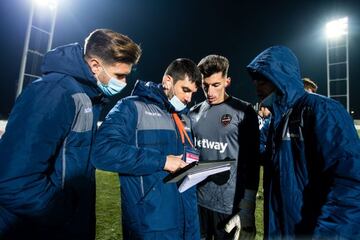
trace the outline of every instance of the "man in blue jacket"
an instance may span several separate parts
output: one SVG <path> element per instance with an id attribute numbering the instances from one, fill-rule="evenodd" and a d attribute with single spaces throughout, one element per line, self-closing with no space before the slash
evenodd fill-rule
<path id="1" fill-rule="evenodd" d="M 43 77 L 30 84 L 18 98 L 10 116 L 5 133 L 0 141 L 0 239 L 94 239 L 95 233 L 95 188 L 94 169 L 90 163 L 90 154 L 102 102 L 103 94 L 110 95 L 118 93 L 126 84 L 126 76 L 130 73 L 133 64 L 137 63 L 141 53 L 139 46 L 126 36 L 106 29 L 98 29 L 91 33 L 86 40 L 84 49 L 77 43 L 59 47 L 47 53 L 42 67 Z"/>
<path id="2" fill-rule="evenodd" d="M 93 160 L 94 166 L 100 169 L 119 173 L 121 184 L 122 219 L 124 239 L 187 239 L 191 240 L 200 238 L 197 207 L 196 192 L 194 187 L 180 194 L 175 183 L 164 183 L 163 179 L 169 172 L 173 172 L 187 165 L 180 157 L 186 149 L 192 145 L 190 120 L 187 116 L 186 104 L 190 102 L 192 95 L 201 86 L 201 74 L 195 63 L 188 59 L 177 59 L 170 64 L 165 72 L 161 84 L 139 81 L 135 85 L 132 96 L 121 100 L 110 112 L 101 126 L 96 137 Z M 181 118 L 178 124 L 174 123 L 177 118 Z M 183 135 L 190 136 L 188 141 Z"/>
<path id="3" fill-rule="evenodd" d="M 265 217 L 265 239 L 360 239 L 360 142 L 352 120 L 340 103 L 329 98 L 306 92 L 301 79 L 298 60 L 291 50 L 283 46 L 275 46 L 267 49 L 258 55 L 247 67 L 256 87 L 257 94 L 265 107 L 269 108 L 272 113 L 272 119 L 270 127 L 264 167 Z"/>

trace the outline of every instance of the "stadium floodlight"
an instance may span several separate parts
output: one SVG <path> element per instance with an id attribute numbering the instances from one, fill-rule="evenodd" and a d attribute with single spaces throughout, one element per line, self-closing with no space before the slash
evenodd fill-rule
<path id="1" fill-rule="evenodd" d="M 327 39 L 326 43 L 327 64 L 327 96 L 338 100 L 343 103 L 349 113 L 350 104 L 349 91 L 349 42 L 348 21 L 348 17 L 344 17 L 330 22 L 326 23 L 326 31 Z M 345 90 L 340 90 L 343 89 L 344 84 L 345 86 Z"/>
<path id="2" fill-rule="evenodd" d="M 33 49 L 29 49 L 30 39 L 33 31 L 38 31 L 44 33 L 48 38 L 47 46 L 46 47 L 46 51 L 50 50 L 52 43 L 55 25 L 57 10 L 58 5 L 56 0 L 31 0 L 31 6 L 28 23 L 26 33 L 23 54 L 20 67 L 19 75 L 18 84 L 16 92 L 16 97 L 18 97 L 22 91 L 24 82 L 25 75 L 33 78 L 38 76 L 31 74 L 26 73 L 27 56 L 30 52 L 37 55 L 43 56 L 44 54 L 38 51 Z M 39 26 L 34 26 L 33 20 L 34 14 L 42 14 L 41 11 L 36 11 L 35 7 L 39 7 L 46 8 L 50 9 L 51 17 L 50 29 L 45 29 Z"/>
<path id="3" fill-rule="evenodd" d="M 57 7 L 57 1 L 53 0 L 34 0 L 38 6 L 45 7 L 47 7 L 51 9 L 52 10 L 56 9 Z"/>
<path id="4" fill-rule="evenodd" d="M 326 25 L 326 34 L 328 38 L 337 38 L 343 35 L 347 35 L 348 33 L 348 19 L 349 18 L 345 17 L 343 18 L 328 22 Z"/>

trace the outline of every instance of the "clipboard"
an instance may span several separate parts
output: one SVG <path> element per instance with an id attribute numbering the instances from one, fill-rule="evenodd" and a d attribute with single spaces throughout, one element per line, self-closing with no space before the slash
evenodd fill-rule
<path id="1" fill-rule="evenodd" d="M 168 183 L 175 183 L 183 180 L 178 188 L 179 192 L 183 192 L 195 185 L 204 180 L 209 176 L 222 172 L 230 170 L 231 166 L 235 161 L 235 159 L 225 158 L 224 160 L 202 161 L 193 162 L 181 169 L 173 173 L 168 174 L 163 180 L 163 182 Z"/>

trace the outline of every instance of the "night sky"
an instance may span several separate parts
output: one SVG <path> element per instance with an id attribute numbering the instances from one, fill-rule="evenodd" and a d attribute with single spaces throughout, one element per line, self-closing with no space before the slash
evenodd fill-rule
<path id="1" fill-rule="evenodd" d="M 83 39 L 95 28 L 109 28 L 129 36 L 136 42 L 141 44 L 143 55 L 130 78 L 128 86 L 117 99 L 129 94 L 136 79 L 159 82 L 167 65 L 176 58 L 187 57 L 197 62 L 203 57 L 209 54 L 218 54 L 226 56 L 230 62 L 229 74 L 232 79 L 232 84 L 229 90 L 230 94 L 252 103 L 256 102 L 255 90 L 245 69 L 246 65 L 259 53 L 267 47 L 280 44 L 285 45 L 292 49 L 298 57 L 303 77 L 309 77 L 319 84 L 319 94 L 326 94 L 326 40 L 324 32 L 326 22 L 345 16 L 349 16 L 350 110 L 355 111 L 354 118 L 360 118 L 360 1 L 253 1 L 249 3 L 240 3 L 246 1 L 209 0 L 73 0 L 60 0 L 53 43 L 53 47 L 75 42 L 83 43 Z M 1 58 L 0 103 L 0 118 L 7 118 L 15 101 L 15 95 L 31 0 L 0 0 Z M 202 93 L 198 93 L 193 101 L 199 102 L 203 97 Z"/>

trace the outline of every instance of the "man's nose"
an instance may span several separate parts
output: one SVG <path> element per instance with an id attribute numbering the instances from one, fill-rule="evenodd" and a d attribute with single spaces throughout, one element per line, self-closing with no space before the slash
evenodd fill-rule
<path id="1" fill-rule="evenodd" d="M 213 87 L 211 86 L 210 85 L 207 89 L 207 95 L 211 95 L 213 91 Z"/>
<path id="2" fill-rule="evenodd" d="M 187 93 L 185 96 L 185 98 L 186 104 L 191 102 L 192 94 L 193 93 Z"/>

